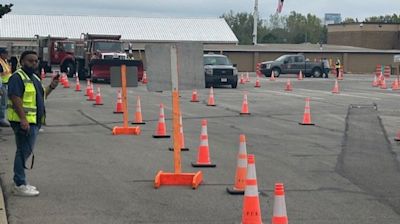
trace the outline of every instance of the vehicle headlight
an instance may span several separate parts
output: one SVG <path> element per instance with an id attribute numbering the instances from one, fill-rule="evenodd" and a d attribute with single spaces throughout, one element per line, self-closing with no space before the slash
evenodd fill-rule
<path id="1" fill-rule="evenodd" d="M 211 68 L 207 68 L 206 67 L 205 72 L 207 75 L 212 75 L 213 73 L 213 69 Z"/>
<path id="2" fill-rule="evenodd" d="M 234 68 L 233 71 L 233 75 L 238 75 L 238 72 L 237 68 Z"/>
<path id="3" fill-rule="evenodd" d="M 269 69 L 271 68 L 271 64 L 266 64 L 266 68 Z"/>

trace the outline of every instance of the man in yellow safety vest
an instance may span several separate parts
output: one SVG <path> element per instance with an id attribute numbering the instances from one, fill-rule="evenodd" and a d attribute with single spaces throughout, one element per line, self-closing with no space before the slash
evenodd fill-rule
<path id="1" fill-rule="evenodd" d="M 7 94 L 8 85 L 8 81 L 12 73 L 11 71 L 11 67 L 8 63 L 7 59 L 8 55 L 7 49 L 5 48 L 0 48 L 0 74 L 1 78 L 2 86 L 0 90 L 1 94 L 0 107 L 0 127 L 9 127 L 10 125 L 6 118 L 6 108 L 8 99 Z"/>

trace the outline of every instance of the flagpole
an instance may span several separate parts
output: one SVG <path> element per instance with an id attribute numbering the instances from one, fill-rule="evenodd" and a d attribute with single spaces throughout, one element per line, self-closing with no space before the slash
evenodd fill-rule
<path id="1" fill-rule="evenodd" d="M 255 0 L 254 10 L 253 19 L 254 17 L 253 28 L 253 45 L 257 45 L 257 34 L 258 18 L 258 0 Z"/>

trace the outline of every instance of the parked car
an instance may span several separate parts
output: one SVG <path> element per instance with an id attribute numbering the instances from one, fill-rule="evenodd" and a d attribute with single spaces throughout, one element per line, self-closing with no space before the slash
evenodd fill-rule
<path id="1" fill-rule="evenodd" d="M 301 71 L 307 77 L 315 77 L 319 78 L 322 77 L 324 71 L 322 62 L 315 62 L 307 61 L 304 56 L 304 55 L 299 54 L 295 55 L 283 55 L 273 61 L 269 61 L 263 62 L 261 64 L 260 70 L 266 77 L 270 77 L 273 71 L 274 76 L 278 77 L 282 74 L 297 74 Z"/>
<path id="2" fill-rule="evenodd" d="M 231 85 L 232 88 L 237 88 L 238 76 L 238 72 L 236 68 L 230 61 L 227 56 L 223 55 L 211 54 L 205 54 L 203 57 L 204 61 L 205 79 L 205 87 L 210 88 L 211 86 L 224 85 Z"/>

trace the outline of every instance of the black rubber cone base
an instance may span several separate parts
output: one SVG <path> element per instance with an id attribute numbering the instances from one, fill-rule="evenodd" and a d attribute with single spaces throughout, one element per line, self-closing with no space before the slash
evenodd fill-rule
<path id="1" fill-rule="evenodd" d="M 251 113 L 240 113 L 241 116 L 246 116 L 251 115 Z"/>
<path id="2" fill-rule="evenodd" d="M 300 125 L 307 126 L 312 126 L 316 124 L 312 123 L 303 123 L 299 122 Z"/>
<path id="3" fill-rule="evenodd" d="M 123 114 L 123 112 L 117 112 L 115 111 L 112 113 L 117 114 Z"/>
<path id="4" fill-rule="evenodd" d="M 143 125 L 147 123 L 145 122 L 131 122 L 131 124 L 139 125 Z"/>
<path id="5" fill-rule="evenodd" d="M 226 189 L 229 194 L 236 195 L 244 195 L 244 190 L 236 190 L 232 187 L 227 187 Z"/>
<path id="6" fill-rule="evenodd" d="M 170 138 L 170 135 L 163 135 L 161 136 L 157 135 L 153 135 L 153 138 Z"/>
<path id="7" fill-rule="evenodd" d="M 191 163 L 192 167 L 199 167 L 212 168 L 216 167 L 216 164 L 211 164 L 213 163 L 209 164 L 203 164 L 193 163 L 194 162 Z"/>
<path id="8" fill-rule="evenodd" d="M 189 151 L 189 148 L 181 148 L 181 151 Z M 170 151 L 174 151 L 174 149 L 170 147 L 169 150 Z"/>

